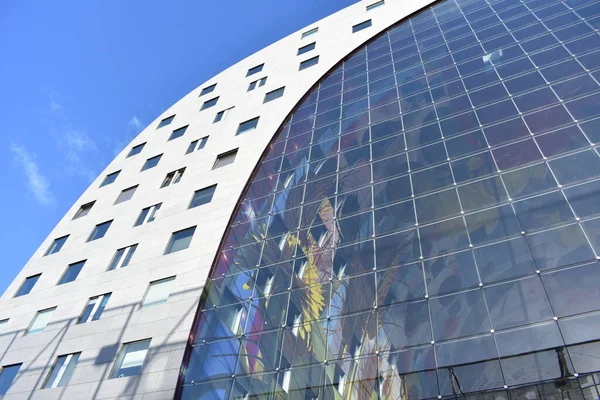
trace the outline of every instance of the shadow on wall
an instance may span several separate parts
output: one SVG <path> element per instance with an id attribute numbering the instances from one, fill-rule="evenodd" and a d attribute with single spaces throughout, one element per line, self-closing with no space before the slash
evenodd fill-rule
<path id="1" fill-rule="evenodd" d="M 75 368 L 90 365 L 104 365 L 100 380 L 90 383 L 96 387 L 92 387 L 86 397 L 96 399 L 102 387 L 113 381 L 108 376 L 122 345 L 124 333 L 134 315 L 139 310 L 140 302 L 133 303 L 105 310 L 120 315 L 127 313 L 127 318 L 117 337 L 112 344 L 102 347 L 95 358 L 85 358 L 85 350 L 79 359 Z M 62 355 L 57 353 L 58 349 L 70 327 L 76 325 L 77 317 L 66 320 L 53 321 L 49 326 L 58 324 L 62 326 L 49 341 L 27 364 L 31 365 L 38 361 L 42 361 L 43 367 L 28 368 L 18 374 L 14 382 L 20 379 L 26 379 L 33 375 L 38 376 L 31 388 L 32 391 L 26 399 L 32 399 L 37 390 L 41 389 L 46 376 L 49 372 L 57 356 Z M 151 342 L 151 346 L 148 350 L 140 375 L 118 379 L 125 379 L 125 385 L 114 396 L 126 396 L 136 394 L 141 382 L 144 372 L 144 368 L 149 365 L 155 356 L 173 350 L 181 350 L 181 359 L 188 340 L 169 343 L 169 340 L 175 333 L 188 315 L 195 313 L 200 296 L 198 295 L 197 300 L 188 307 L 165 337 L 161 343 Z M 11 335 L 10 342 L 0 356 L 1 361 L 18 337 L 23 336 L 25 330 L 16 330 L 0 335 L 0 339 Z M 203 286 L 172 293 L 171 296 L 184 295 L 191 292 L 202 293 Z M 55 399 L 73 400 L 64 396 L 68 386 L 64 386 L 52 389 L 61 391 L 60 395 L 51 397 Z M 51 347 L 51 355 L 46 355 Z M 74 348 L 72 352 L 76 352 L 80 349 Z M 177 382 L 173 381 L 173 390 Z M 138 339 L 147 339 L 147 337 L 141 337 Z"/>

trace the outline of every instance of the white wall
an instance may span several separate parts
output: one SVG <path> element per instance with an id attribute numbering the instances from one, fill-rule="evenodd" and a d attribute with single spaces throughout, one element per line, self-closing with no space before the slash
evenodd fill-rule
<path id="1" fill-rule="evenodd" d="M 185 96 L 145 129 L 107 168 L 73 206 L 25 266 L 0 300 L 0 319 L 10 318 L 8 325 L 0 335 L 0 365 L 23 363 L 20 372 L 4 399 L 169 399 L 173 397 L 180 366 L 200 295 L 227 224 L 242 191 L 262 153 L 284 119 L 307 91 L 330 69 L 355 48 L 402 18 L 427 5 L 431 0 L 402 1 L 386 0 L 386 5 L 367 12 L 365 7 L 376 0 L 365 0 L 338 12 L 279 41 L 222 72 Z M 142 374 L 136 377 L 107 379 L 121 343 L 152 337 L 150 349 Z M 39 390 L 57 355 L 82 351 L 77 367 L 67 387 Z M 139 305 L 149 282 L 175 275 L 176 279 L 173 291 L 166 304 L 139 311 Z M 89 298 L 112 291 L 112 297 L 100 320 L 80 325 L 75 324 Z M 190 248 L 170 255 L 162 255 L 171 233 L 197 224 Z M 23 334 L 37 310 L 57 306 L 52 320 L 43 333 L 24 337 Z M 135 243 L 139 245 L 131 264 L 123 269 L 105 272 L 116 250 Z M 193 191 L 216 183 L 218 187 L 211 203 L 187 210 Z M 68 264 L 84 259 L 88 260 L 76 281 L 60 286 L 55 286 Z M 141 209 L 162 202 L 159 218 L 140 227 L 132 227 Z M 234 164 L 211 171 L 216 155 L 234 148 L 240 148 Z M 43 273 L 30 295 L 12 298 L 26 276 Z M 112 219 L 113 223 L 104 239 L 85 243 L 94 225 Z M 185 175 L 180 183 L 163 189 L 159 187 L 166 173 L 186 166 Z M 239 136 L 235 135 L 238 123 L 260 115 L 259 128 Z M 42 257 L 52 240 L 67 234 L 71 235 L 60 253 Z M 137 184 L 138 188 L 132 200 L 113 206 L 119 191 Z M 210 134 L 206 148 L 188 155 L 184 154 L 190 142 Z M 264 93 L 285 85 L 285 96 L 263 105 Z M 156 168 L 140 173 L 140 168 L 146 159 L 162 153 L 163 157 Z M 95 204 L 88 216 L 71 220 L 80 205 L 94 200 Z M 105 175 L 117 170 L 122 172 L 114 184 L 98 188 Z M 236 106 L 223 122 L 212 124 L 216 112 L 230 106 Z M 183 137 L 167 142 L 171 131 L 189 123 L 189 128 Z M 320 55 L 319 64 L 298 72 L 299 62 Z M 268 75 L 267 85 L 247 93 L 248 83 Z M 371 18 L 374 26 L 354 34 L 351 26 Z M 220 99 L 215 107 L 199 112 L 202 102 L 218 95 Z M 296 56 L 297 49 L 313 41 L 317 42 L 316 49 L 301 56 Z M 131 146 L 147 142 L 141 154 L 126 159 Z M 172 114 L 177 114 L 172 124 L 157 130 L 158 121 Z M 217 82 L 217 89 L 212 93 L 198 98 L 201 88 Z M 265 63 L 263 72 L 246 78 L 247 69 Z M 302 40 L 300 33 L 317 26 L 318 33 Z"/>

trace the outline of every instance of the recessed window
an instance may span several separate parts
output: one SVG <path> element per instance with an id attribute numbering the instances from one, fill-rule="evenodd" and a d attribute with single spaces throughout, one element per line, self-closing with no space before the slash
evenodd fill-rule
<path id="1" fill-rule="evenodd" d="M 48 324 L 52 317 L 53 313 L 56 309 L 56 307 L 38 311 L 35 316 L 30 325 L 27 329 L 24 335 L 34 334 L 43 332 L 43 331 Z"/>
<path id="2" fill-rule="evenodd" d="M 246 76 L 250 76 L 259 72 L 263 70 L 264 64 L 264 63 L 249 69 Z"/>
<path id="3" fill-rule="evenodd" d="M 235 149 L 218 155 L 216 159 L 212 169 L 216 169 L 233 163 L 237 154 L 238 150 L 239 149 Z"/>
<path id="4" fill-rule="evenodd" d="M 303 31 L 301 38 L 303 39 L 309 36 L 316 34 L 318 31 L 318 27 L 316 27 L 304 32 Z"/>
<path id="5" fill-rule="evenodd" d="M 109 271 L 121 268 L 128 266 L 136 250 L 138 245 L 135 244 L 130 246 L 123 248 L 117 250 L 110 263 L 108 267 L 107 271 Z"/>
<path id="6" fill-rule="evenodd" d="M 89 299 L 87 304 L 77 322 L 79 324 L 85 323 L 98 320 L 101 316 L 111 296 L 111 292 L 103 295 L 96 296 Z"/>
<path id="7" fill-rule="evenodd" d="M 42 274 L 38 274 L 26 278 L 17 291 L 14 297 L 18 297 L 29 294 L 35 285 L 41 275 Z"/>
<path id="8" fill-rule="evenodd" d="M 75 280 L 85 264 L 86 260 L 75 263 L 69 265 L 57 284 L 58 285 L 60 285 L 71 282 Z"/>
<path id="9" fill-rule="evenodd" d="M 204 148 L 207 141 L 208 140 L 208 136 L 199 139 L 191 142 L 185 154 L 188 154 L 201 149 Z"/>
<path id="10" fill-rule="evenodd" d="M 129 188 L 122 190 L 122 191 L 117 198 L 114 204 L 118 204 L 129 200 L 133 197 L 134 194 L 137 189 L 138 185 L 136 185 Z"/>
<path id="11" fill-rule="evenodd" d="M 319 56 L 317 56 L 301 62 L 300 65 L 299 70 L 303 70 L 310 67 L 315 65 L 318 64 L 319 58 Z"/>
<path id="12" fill-rule="evenodd" d="M 219 98 L 218 96 L 209 100 L 205 101 L 201 107 L 200 111 L 215 106 L 217 103 Z"/>
<path id="13" fill-rule="evenodd" d="M 218 185 L 214 185 L 195 191 L 189 207 L 190 208 L 198 207 L 198 206 L 209 203 L 211 201 L 217 186 Z"/>
<path id="14" fill-rule="evenodd" d="M 184 167 L 172 172 L 168 173 L 160 187 L 161 188 L 162 188 L 178 183 L 181 179 L 184 173 L 186 168 Z"/>
<path id="15" fill-rule="evenodd" d="M 180 231 L 174 232 L 169 242 L 165 251 L 165 254 L 168 254 L 183 250 L 188 248 L 190 244 L 196 228 L 195 226 Z"/>
<path id="16" fill-rule="evenodd" d="M 370 19 L 368 20 L 353 26 L 352 28 L 352 32 L 355 33 L 362 30 L 372 26 L 372 22 Z"/>
<path id="17" fill-rule="evenodd" d="M 53 366 L 42 387 L 43 388 L 52 388 L 61 387 L 67 385 L 76 366 L 81 353 L 75 353 L 58 356 Z"/>
<path id="18" fill-rule="evenodd" d="M 366 6 L 366 11 L 369 11 L 384 5 L 385 3 L 385 1 L 383 0 L 381 0 Z"/>
<path id="19" fill-rule="evenodd" d="M 92 232 L 88 238 L 87 242 L 93 241 L 104 237 L 110 226 L 112 222 L 112 220 L 96 225 Z"/>
<path id="20" fill-rule="evenodd" d="M 74 216 L 72 220 L 88 215 L 96 201 L 92 201 L 81 206 Z"/>
<path id="21" fill-rule="evenodd" d="M 150 283 L 141 304 L 141 308 L 149 307 L 166 303 L 170 294 L 175 281 L 175 277 L 171 277 L 157 281 L 155 281 Z"/>
<path id="22" fill-rule="evenodd" d="M 160 210 L 162 203 L 160 203 L 143 209 L 138 217 L 138 218 L 133 226 L 137 226 L 145 224 L 153 221 L 156 219 L 158 210 Z"/>
<path id="23" fill-rule="evenodd" d="M 22 364 L 14 364 L 12 365 L 3 366 L 0 372 L 0 396 L 5 395 L 12 384 Z"/>
<path id="24" fill-rule="evenodd" d="M 140 172 L 145 170 L 150 169 L 156 166 L 159 162 L 162 156 L 162 154 L 161 154 L 148 159 L 147 159 L 142 168 Z"/>
<path id="25" fill-rule="evenodd" d="M 55 239 L 54 240 L 44 255 L 45 256 L 57 253 L 59 252 L 67 240 L 69 236 L 70 235 L 68 235 Z"/>
<path id="26" fill-rule="evenodd" d="M 117 171 L 107 175 L 103 181 L 100 186 L 101 187 L 111 184 L 116 180 L 118 176 L 121 171 Z"/>
<path id="27" fill-rule="evenodd" d="M 142 143 L 131 148 L 130 152 L 128 153 L 127 158 L 131 157 L 140 153 L 143 149 L 146 143 Z"/>
<path id="28" fill-rule="evenodd" d="M 267 81 L 267 77 L 264 77 L 260 79 L 252 82 L 250 83 L 247 91 L 251 91 L 258 87 L 261 87 L 265 85 Z"/>
<path id="29" fill-rule="evenodd" d="M 168 141 L 170 141 L 180 137 L 184 135 L 188 127 L 188 125 L 185 126 L 177 129 L 172 132 L 168 139 Z"/>
<path id="30" fill-rule="evenodd" d="M 230 107 L 217 113 L 213 122 L 214 123 L 218 122 L 225 119 L 229 113 L 234 107 Z"/>
<path id="31" fill-rule="evenodd" d="M 168 125 L 171 124 L 171 123 L 175 117 L 175 115 L 172 115 L 168 117 L 161 120 L 157 128 L 157 129 Z"/>
<path id="32" fill-rule="evenodd" d="M 316 42 L 313 42 L 309 44 L 299 48 L 297 54 L 297 55 L 301 55 L 315 49 L 316 45 Z"/>
<path id="33" fill-rule="evenodd" d="M 143 366 L 144 362 L 151 340 L 152 339 L 146 339 L 140 341 L 125 343 L 119 353 L 111 374 L 111 378 L 118 378 L 139 375 Z"/>
<path id="34" fill-rule="evenodd" d="M 285 88 L 286 87 L 281 87 L 265 94 L 264 103 L 266 103 L 276 99 L 283 96 Z"/>
<path id="35" fill-rule="evenodd" d="M 236 134 L 237 135 L 241 134 L 254 129 L 258 126 L 259 117 L 256 117 L 249 120 L 243 122 L 239 124 Z"/>
<path id="36" fill-rule="evenodd" d="M 9 319 L 2 319 L 4 320 L 0 320 L 0 332 L 3 332 L 6 328 L 8 325 Z"/>
<path id="37" fill-rule="evenodd" d="M 202 89 L 200 95 L 201 96 L 205 95 L 209 93 L 213 92 L 217 85 L 216 83 Z"/>

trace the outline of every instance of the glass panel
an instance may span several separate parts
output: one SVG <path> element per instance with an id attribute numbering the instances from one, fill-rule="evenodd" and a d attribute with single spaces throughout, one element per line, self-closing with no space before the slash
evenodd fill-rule
<path id="1" fill-rule="evenodd" d="M 483 292 L 480 290 L 475 290 L 462 293 L 431 299 L 430 301 L 434 338 L 436 341 L 472 335 L 489 331 L 491 327 L 487 314 Z"/>

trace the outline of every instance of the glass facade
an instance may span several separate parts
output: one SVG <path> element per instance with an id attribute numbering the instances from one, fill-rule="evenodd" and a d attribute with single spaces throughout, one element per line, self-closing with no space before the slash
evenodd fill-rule
<path id="1" fill-rule="evenodd" d="M 600 138 L 600 4 L 592 0 L 443 0 L 394 26 L 355 51 L 328 74 L 303 99 L 276 134 L 255 171 L 225 237 L 207 283 L 181 373 L 179 397 L 183 399 L 455 399 L 599 399 L 600 357 L 600 160 L 596 144 Z"/>

